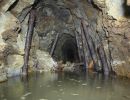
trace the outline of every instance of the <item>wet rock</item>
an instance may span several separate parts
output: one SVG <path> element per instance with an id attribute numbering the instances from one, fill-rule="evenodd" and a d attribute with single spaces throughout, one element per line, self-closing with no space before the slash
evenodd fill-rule
<path id="1" fill-rule="evenodd" d="M 38 66 L 37 64 L 38 69 L 46 71 L 56 70 L 55 69 L 57 66 L 57 64 L 51 57 L 48 53 L 40 50 L 37 50 L 36 53 L 37 60 L 38 62 Z"/>
<path id="2" fill-rule="evenodd" d="M 68 63 L 64 64 L 64 66 L 63 71 L 66 72 L 74 72 L 75 67 L 74 69 L 74 63 L 66 62 Z"/>
<path id="3" fill-rule="evenodd" d="M 21 68 L 8 68 L 7 71 L 7 77 L 11 77 L 18 76 L 20 75 L 22 71 Z"/>
<path id="4" fill-rule="evenodd" d="M 19 55 L 9 55 L 7 59 L 7 64 L 8 62 L 9 67 L 14 67 L 21 68 L 23 64 L 23 56 Z"/>
<path id="5" fill-rule="evenodd" d="M 77 64 L 69 62 L 66 62 L 64 65 L 62 61 L 59 61 L 58 64 L 58 68 L 57 66 L 56 71 L 63 72 L 61 71 L 66 72 L 79 72 L 80 70 L 77 65 L 76 67 L 75 65 Z"/>
<path id="6" fill-rule="evenodd" d="M 7 62 L 8 66 L 7 71 L 7 76 L 9 77 L 16 76 L 21 74 L 21 70 L 23 65 L 24 59 L 23 61 L 23 56 L 19 55 L 9 55 L 7 58 Z"/>
<path id="7" fill-rule="evenodd" d="M 0 82 L 3 82 L 7 80 L 6 72 L 3 66 L 0 66 Z"/>
<path id="8" fill-rule="evenodd" d="M 0 16 L 0 66 L 2 66 L 3 71 L 4 69 L 3 73 L 0 73 L 1 80 L 5 80 L 7 79 L 6 70 L 5 70 L 7 66 L 7 59 L 8 55 L 13 53 L 17 53 L 17 50 L 15 50 L 14 45 L 17 40 L 17 35 L 20 28 L 20 24 L 17 18 L 16 18 L 9 12 L 5 12 L 7 13 L 2 12 Z"/>

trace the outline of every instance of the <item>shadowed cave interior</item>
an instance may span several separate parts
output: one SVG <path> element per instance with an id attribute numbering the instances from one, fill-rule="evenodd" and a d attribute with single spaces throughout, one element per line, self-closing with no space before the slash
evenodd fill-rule
<path id="1" fill-rule="evenodd" d="M 63 63 L 69 62 L 74 63 L 79 62 L 78 51 L 77 44 L 75 38 L 76 37 L 74 37 L 69 34 L 62 34 L 64 35 L 60 36 L 59 41 L 58 39 L 57 43 L 54 53 L 53 57 L 58 60 L 61 61 L 62 59 Z"/>

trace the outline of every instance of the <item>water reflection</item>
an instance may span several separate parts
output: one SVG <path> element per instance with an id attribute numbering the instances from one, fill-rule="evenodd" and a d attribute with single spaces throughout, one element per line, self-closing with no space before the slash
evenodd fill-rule
<path id="1" fill-rule="evenodd" d="M 104 77 L 100 74 L 92 73 L 87 74 L 81 73 L 73 74 L 75 73 L 46 73 L 40 74 L 36 73 L 38 74 L 34 74 L 29 77 L 28 80 L 22 79 L 19 77 L 12 78 L 8 80 L 9 81 L 1 84 L 0 85 L 0 100 L 130 100 L 130 81 L 126 79 L 123 80 L 123 79 L 108 77 Z"/>

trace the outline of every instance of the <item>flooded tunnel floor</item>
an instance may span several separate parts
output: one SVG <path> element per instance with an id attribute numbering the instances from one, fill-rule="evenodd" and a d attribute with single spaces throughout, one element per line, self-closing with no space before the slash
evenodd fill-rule
<path id="1" fill-rule="evenodd" d="M 80 74 L 66 73 L 44 73 L 42 74 L 34 74 L 29 77 L 28 80 L 22 79 L 20 77 L 10 78 L 7 82 L 3 83 L 0 84 L 0 100 L 130 100 L 130 80 L 126 79 L 113 78 L 109 77 L 104 77 L 100 74 L 97 74 L 93 73 L 86 75 L 87 74 L 78 75 Z"/>

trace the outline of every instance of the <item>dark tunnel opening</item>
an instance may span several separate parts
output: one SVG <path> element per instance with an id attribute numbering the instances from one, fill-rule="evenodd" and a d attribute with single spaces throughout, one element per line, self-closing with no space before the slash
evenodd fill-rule
<path id="1" fill-rule="evenodd" d="M 74 42 L 71 40 L 67 40 L 62 47 L 62 52 L 61 50 L 62 54 L 62 57 L 64 58 L 62 58 L 64 63 L 68 62 L 66 61 L 73 62 L 77 62 L 78 60 L 78 55 L 76 43 L 72 43 Z"/>
<path id="2" fill-rule="evenodd" d="M 58 61 L 63 61 L 63 63 L 69 62 L 74 63 L 80 62 L 79 61 L 78 51 L 77 44 L 75 38 L 76 37 L 71 36 L 73 35 L 67 34 L 62 34 L 59 39 L 56 46 L 53 57 Z"/>

